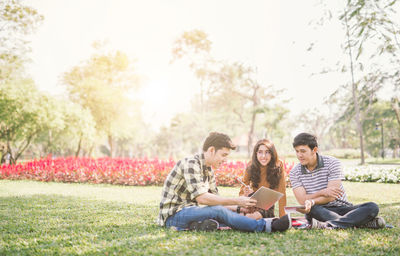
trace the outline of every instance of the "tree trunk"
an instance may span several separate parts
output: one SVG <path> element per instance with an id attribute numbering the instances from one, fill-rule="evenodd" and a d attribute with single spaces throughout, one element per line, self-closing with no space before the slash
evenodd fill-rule
<path id="1" fill-rule="evenodd" d="M 7 152 L 5 149 L 4 151 L 2 150 L 1 152 L 0 165 L 5 163 Z"/>
<path id="2" fill-rule="evenodd" d="M 18 149 L 14 156 L 12 156 L 12 154 L 10 159 L 12 159 L 13 163 L 17 163 L 16 162 L 25 150 L 27 149 L 31 142 L 34 136 L 35 135 L 30 135 L 27 139 L 24 146 L 21 147 L 23 148 Z"/>
<path id="3" fill-rule="evenodd" d="M 252 100 L 253 106 L 252 117 L 250 126 L 250 130 L 248 136 L 248 158 L 250 158 L 252 150 L 253 138 L 254 129 L 256 118 L 257 113 L 256 108 L 258 103 L 257 101 L 257 97 L 258 85 L 254 85 L 253 90 Z"/>
<path id="4" fill-rule="evenodd" d="M 79 139 L 78 146 L 78 147 L 75 153 L 75 157 L 78 157 L 81 149 L 82 138 L 82 134 Z"/>
<path id="5" fill-rule="evenodd" d="M 9 162 L 5 162 L 7 163 L 5 164 L 13 164 L 15 163 L 15 159 L 14 159 L 10 143 L 10 141 L 7 142 L 6 158 L 9 157 Z M 7 159 L 5 160 L 7 161 Z"/>
<path id="6" fill-rule="evenodd" d="M 45 154 L 48 155 L 53 153 L 51 149 L 52 145 L 52 132 L 50 129 L 48 132 L 48 138 L 47 145 L 45 149 Z"/>
<path id="7" fill-rule="evenodd" d="M 399 103 L 397 98 L 395 97 L 393 98 L 392 99 L 392 107 L 395 113 L 398 125 L 399 125 L 399 131 L 400 129 L 400 116 Z"/>
<path id="8" fill-rule="evenodd" d="M 88 157 L 92 157 L 93 149 L 94 149 L 94 145 L 92 145 L 89 150 L 88 155 Z"/>
<path id="9" fill-rule="evenodd" d="M 112 135 L 109 134 L 108 137 L 108 141 L 110 149 L 110 157 L 113 157 L 113 140 Z"/>
<path id="10" fill-rule="evenodd" d="M 257 113 L 254 111 L 253 110 L 252 117 L 252 122 L 251 120 L 250 130 L 248 136 L 248 158 L 250 158 L 252 150 L 253 138 L 254 128 L 256 116 Z"/>
<path id="11" fill-rule="evenodd" d="M 360 144 L 361 156 L 361 165 L 365 164 L 364 152 L 363 137 L 362 123 L 360 117 L 360 109 L 358 99 L 358 92 L 357 85 L 354 81 L 354 74 L 353 63 L 351 47 L 350 40 L 349 30 L 347 18 L 347 11 L 345 11 L 345 19 L 346 29 L 347 41 L 349 53 L 350 65 L 352 84 L 352 89 L 353 101 L 356 113 L 356 122 L 359 135 Z"/>

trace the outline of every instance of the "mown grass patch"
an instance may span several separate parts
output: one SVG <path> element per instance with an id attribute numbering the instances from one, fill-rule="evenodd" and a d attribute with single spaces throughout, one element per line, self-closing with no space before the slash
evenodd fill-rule
<path id="1" fill-rule="evenodd" d="M 29 181 L 4 181 L 0 182 L 0 255 L 52 255 L 56 254 L 85 255 L 312 255 L 325 254 L 340 255 L 400 255 L 400 249 L 400 186 L 396 184 L 386 184 L 345 182 L 344 184 L 351 201 L 358 203 L 375 200 L 381 207 L 381 216 L 396 227 L 392 229 L 376 230 L 363 229 L 302 231 L 298 230 L 290 230 L 284 233 L 246 233 L 231 230 L 205 233 L 201 232 L 179 232 L 158 227 L 155 222 L 158 212 L 158 204 L 162 187 L 135 187 L 104 185 L 52 183 L 45 183 Z M 220 187 L 221 195 L 236 196 L 239 188 Z M 288 200 L 290 204 L 296 203 L 290 189 L 288 189 Z"/>

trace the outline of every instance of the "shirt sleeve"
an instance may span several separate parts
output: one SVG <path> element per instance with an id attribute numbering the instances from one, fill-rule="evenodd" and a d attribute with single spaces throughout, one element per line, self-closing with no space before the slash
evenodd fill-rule
<path id="1" fill-rule="evenodd" d="M 289 176 L 290 180 L 290 182 L 292 189 L 303 186 L 299 178 L 299 176 L 298 174 L 301 167 L 300 165 L 296 165 L 290 172 Z"/>
<path id="2" fill-rule="evenodd" d="M 196 160 L 192 159 L 193 160 L 190 160 L 184 165 L 183 170 L 183 175 L 186 182 L 186 187 L 190 195 L 191 200 L 193 200 L 198 196 L 200 195 L 208 192 L 208 187 L 203 181 L 203 176 L 202 171 L 200 165 Z"/>
<path id="3" fill-rule="evenodd" d="M 342 172 L 342 168 L 341 164 L 339 160 L 335 158 L 333 158 L 331 163 L 329 167 L 328 181 L 337 180 L 344 180 L 344 177 Z"/>

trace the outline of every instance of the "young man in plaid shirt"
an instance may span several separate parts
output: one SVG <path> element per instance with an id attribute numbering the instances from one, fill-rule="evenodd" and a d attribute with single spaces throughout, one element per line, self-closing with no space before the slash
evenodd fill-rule
<path id="1" fill-rule="evenodd" d="M 257 220 L 252 219 L 240 214 L 254 211 L 256 200 L 244 196 L 235 198 L 231 198 L 219 196 L 215 180 L 214 170 L 218 169 L 226 160 L 231 150 L 236 149 L 228 136 L 222 133 L 212 132 L 206 139 L 203 145 L 203 153 L 178 161 L 167 177 L 163 186 L 158 223 L 162 226 L 171 227 L 177 230 L 201 230 L 206 231 L 218 229 L 220 223 L 231 228 L 244 231 L 266 232 L 283 231 L 289 228 L 290 224 L 290 218 L 286 215 L 281 218 L 269 218 Z"/>

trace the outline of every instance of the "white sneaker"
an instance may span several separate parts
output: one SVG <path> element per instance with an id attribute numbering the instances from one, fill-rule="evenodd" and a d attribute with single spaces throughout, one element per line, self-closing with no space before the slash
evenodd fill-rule
<path id="1" fill-rule="evenodd" d="M 376 217 L 367 223 L 359 227 L 362 228 L 367 228 L 378 229 L 383 228 L 387 225 L 386 224 L 385 220 L 381 217 Z"/>

